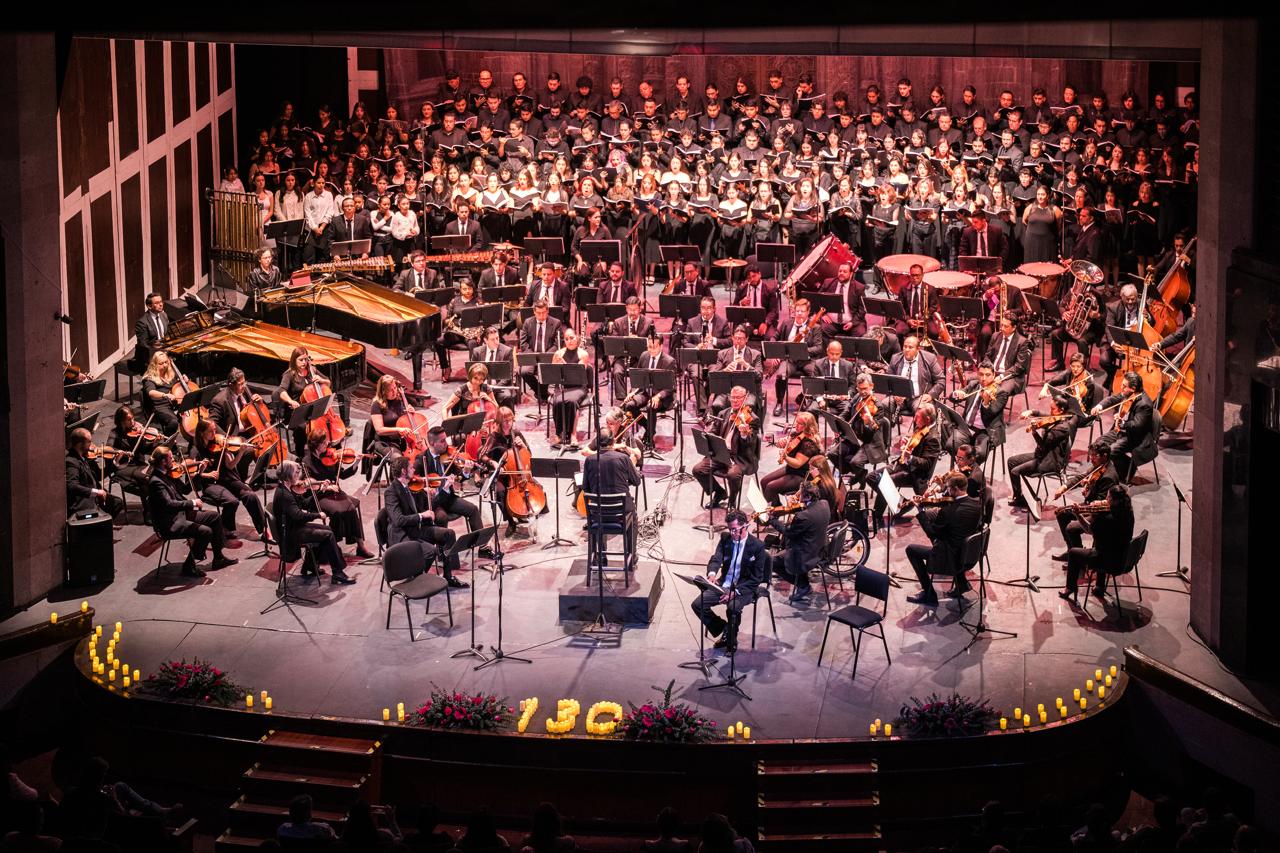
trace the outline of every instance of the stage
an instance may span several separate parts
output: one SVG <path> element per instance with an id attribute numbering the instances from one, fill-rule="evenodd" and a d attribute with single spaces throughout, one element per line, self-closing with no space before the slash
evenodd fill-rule
<path id="1" fill-rule="evenodd" d="M 860 736 L 874 718 L 892 718 L 908 697 L 955 692 L 989 699 L 998 710 L 1049 702 L 1076 687 L 1097 667 L 1121 662 L 1123 647 L 1133 645 L 1248 704 L 1276 711 L 1275 693 L 1242 681 L 1223 669 L 1188 630 L 1188 591 L 1181 579 L 1156 575 L 1175 568 L 1177 512 L 1173 483 L 1190 488 L 1190 444 L 1166 441 L 1158 458 L 1160 485 L 1146 465 L 1132 488 L 1138 529 L 1151 531 L 1141 568 L 1142 600 L 1130 574 L 1121 579 L 1125 616 L 1091 598 L 1086 612 L 1057 597 L 1066 566 L 1048 559 L 1064 547 L 1051 511 L 1030 529 L 1030 574 L 1041 576 L 1039 593 L 1007 583 L 1025 575 L 1026 514 L 1010 512 L 1007 472 L 998 471 L 985 618 L 991 628 L 1019 634 L 1013 639 L 981 639 L 971 647 L 955 602 L 944 599 L 936 611 L 909 605 L 904 598 L 919 589 L 913 580 L 892 591 L 886 623 L 891 666 L 878 639 L 867 636 L 855 680 L 848 630 L 833 624 L 823 662 L 817 664 L 827 612 L 820 581 L 808 605 L 787 605 L 785 583 L 773 591 L 776 638 L 763 600 L 759 605 L 754 649 L 748 608 L 736 663 L 750 702 L 729 690 L 699 690 L 728 672 L 728 659 L 706 642 L 711 678 L 679 665 L 699 658 L 699 625 L 689 606 L 697 591 L 673 575 L 702 572 L 715 540 L 692 526 L 707 521 L 696 482 L 659 481 L 679 460 L 670 438 L 671 420 L 661 421 L 658 460 L 646 460 L 647 513 L 664 503 L 670 513 L 657 539 L 641 543 L 641 559 L 656 565 L 656 602 L 650 624 L 628 624 L 620 642 L 596 642 L 579 633 L 584 623 L 559 621 L 560 594 L 573 563 L 587 552 L 581 519 L 562 495 L 561 534 L 575 544 L 544 550 L 555 529 L 551 513 L 538 520 L 536 541 L 524 531 L 503 543 L 511 568 L 505 574 L 501 648 L 533 662 L 502 661 L 475 672 L 476 657 L 450 657 L 471 644 L 471 590 L 453 590 L 453 628 L 439 595 L 426 616 L 419 601 L 411 605 L 418 641 L 411 643 L 401 602 L 392 607 L 390 631 L 384 628 L 387 606 L 378 564 L 348 566 L 358 583 L 347 587 L 295 582 L 296 590 L 317 602 L 258 613 L 273 600 L 277 562 L 246 556 L 261 549 L 241 511 L 240 563 L 197 580 L 178 576 L 185 546 L 174 545 L 170 565 L 157 575 L 157 544 L 131 500 L 130 524 L 116 530 L 116 579 L 104 590 L 56 590 L 49 601 L 7 621 L 0 631 L 48 618 L 48 610 L 69 610 L 88 597 L 103 623 L 125 622 L 120 658 L 149 674 L 164 660 L 199 657 L 229 671 L 237 682 L 270 691 L 277 710 L 291 714 L 380 719 L 383 707 L 414 706 L 433 688 L 493 692 L 512 701 L 536 695 L 545 709 L 561 698 L 642 703 L 675 679 L 675 694 L 721 723 L 743 720 L 761 738 L 796 739 Z M 475 585 L 475 641 L 487 651 L 498 642 L 498 579 L 481 565 L 460 575 Z M 902 548 L 926 540 L 914 520 L 894 526 L 889 569 L 901 576 L 912 575 Z M 517 416 L 538 457 L 551 454 L 542 428 L 525 416 L 536 408 L 526 403 Z M 1006 450 L 1009 457 L 1030 447 L 1031 438 L 1014 420 Z M 379 499 L 375 490 L 361 499 L 369 544 Z M 407 372 L 407 364 L 370 348 L 370 366 Z M 367 382 L 351 406 L 358 436 L 368 404 Z M 873 541 L 868 566 L 885 569 L 885 533 Z M 1189 561 L 1192 516 L 1183 512 L 1182 560 Z M 851 600 L 852 582 L 832 592 L 837 607 Z M 1072 472 L 1084 466 L 1082 432 L 1073 451 Z M 432 380 L 427 386 L 438 402 L 453 388 Z M 362 477 L 344 482 L 349 494 L 364 492 Z M 1033 364 L 1032 398 L 1042 364 L 1038 351 Z M 698 461 L 686 441 L 686 468 Z M 777 456 L 766 450 L 764 474 Z M 100 405 L 106 423 L 114 406 Z M 1009 407 L 1023 408 L 1021 395 Z"/>

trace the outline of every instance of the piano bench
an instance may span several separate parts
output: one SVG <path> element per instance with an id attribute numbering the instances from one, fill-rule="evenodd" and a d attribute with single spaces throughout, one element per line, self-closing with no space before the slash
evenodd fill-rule
<path id="1" fill-rule="evenodd" d="M 135 371 L 132 365 L 132 354 L 127 358 L 122 358 L 116 362 L 113 368 L 114 389 L 117 402 L 124 402 L 132 399 L 135 394 L 135 377 L 140 376 Z M 128 379 L 129 395 L 123 399 L 120 395 L 120 381 L 122 376 Z"/>

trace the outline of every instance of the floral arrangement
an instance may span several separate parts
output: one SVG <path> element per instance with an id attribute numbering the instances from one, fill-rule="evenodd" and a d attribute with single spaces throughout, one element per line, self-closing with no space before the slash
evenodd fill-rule
<path id="1" fill-rule="evenodd" d="M 494 695 L 451 693 L 437 688 L 432 691 L 429 699 L 417 709 L 415 716 L 416 725 L 448 729 L 494 730 L 503 726 L 516 709 L 507 706 L 505 698 L 500 699 Z"/>
<path id="2" fill-rule="evenodd" d="M 576 725 L 576 720 L 580 713 L 580 703 L 575 699 L 560 699 L 557 703 L 557 713 L 555 719 L 549 718 L 545 721 L 548 733 L 563 734 L 571 732 Z"/>
<path id="3" fill-rule="evenodd" d="M 954 737 L 980 734 L 992 727 L 999 715 L 991 708 L 986 700 L 980 702 L 956 693 L 944 699 L 934 693 L 924 702 L 915 697 L 910 697 L 910 704 L 905 704 L 901 707 L 897 721 L 908 735 L 923 737 Z"/>
<path id="4" fill-rule="evenodd" d="M 196 658 L 190 664 L 186 660 L 165 662 L 158 671 L 144 682 L 144 689 L 172 701 L 186 701 L 224 706 L 240 701 L 248 689 L 232 681 L 224 671 Z"/>
<path id="5" fill-rule="evenodd" d="M 519 704 L 521 715 L 517 723 L 517 731 L 522 734 L 525 732 L 538 707 L 538 697 L 532 697 L 530 698 L 521 700 Z"/>
<path id="6" fill-rule="evenodd" d="M 603 701 L 592 705 L 588 711 L 586 722 L 586 730 L 588 734 L 599 735 L 610 735 L 615 732 L 620 721 L 623 717 L 623 709 L 619 703 Z M 597 717 L 603 714 L 610 715 L 613 719 L 602 722 L 597 722 Z"/>
<path id="7" fill-rule="evenodd" d="M 626 739 L 658 742 L 700 742 L 711 738 L 714 734 L 715 722 L 704 718 L 691 707 L 684 704 L 673 705 L 670 700 L 674 685 L 673 679 L 665 689 L 660 703 L 650 702 L 638 707 L 632 704 L 630 712 L 622 717 L 620 727 L 623 735 Z"/>

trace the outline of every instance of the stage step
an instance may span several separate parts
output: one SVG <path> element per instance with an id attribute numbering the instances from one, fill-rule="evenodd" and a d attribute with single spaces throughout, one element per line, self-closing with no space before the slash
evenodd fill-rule
<path id="1" fill-rule="evenodd" d="M 759 761 L 757 765 L 757 776 L 764 777 L 808 776 L 819 774 L 830 776 L 856 776 L 873 775 L 878 773 L 878 763 L 874 761 L 853 763 L 822 761 L 792 761 L 784 764 Z"/>
<path id="2" fill-rule="evenodd" d="M 259 800 L 246 794 L 230 805 L 228 817 L 229 830 L 238 835 L 272 837 L 279 825 L 289 820 L 289 804 Z M 331 824 L 338 831 L 347 818 L 345 810 L 315 807 L 313 811 L 313 819 Z"/>
<path id="3" fill-rule="evenodd" d="M 879 823 L 878 763 L 783 759 L 757 762 L 757 808 L 756 833 L 758 842 L 766 850 L 806 850 L 825 851 L 878 849 L 881 842 Z"/>
<path id="4" fill-rule="evenodd" d="M 242 777 L 246 788 L 258 793 L 278 793 L 287 799 L 300 793 L 308 793 L 319 802 L 332 799 L 351 800 L 358 793 L 367 779 L 366 775 L 354 771 L 305 769 L 261 762 L 256 762 L 254 766 L 245 771 Z"/>
<path id="5" fill-rule="evenodd" d="M 242 853 L 246 851 L 260 849 L 262 843 L 270 838 L 275 838 L 274 833 L 269 836 L 247 835 L 234 834 L 228 829 L 221 834 L 215 841 L 214 853 Z"/>
<path id="6" fill-rule="evenodd" d="M 877 828 L 866 832 L 811 833 L 760 835 L 758 839 L 761 849 L 773 851 L 881 851 L 883 840 L 880 832 Z"/>
<path id="7" fill-rule="evenodd" d="M 262 745 L 274 748 L 353 755 L 372 755 L 380 745 L 379 741 L 367 739 L 347 738 L 277 730 L 271 730 L 259 740 Z"/>

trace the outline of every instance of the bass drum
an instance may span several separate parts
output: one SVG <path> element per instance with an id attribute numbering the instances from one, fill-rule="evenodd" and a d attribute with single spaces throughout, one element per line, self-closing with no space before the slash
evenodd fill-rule
<path id="1" fill-rule="evenodd" d="M 912 254 L 889 255 L 877 262 L 876 267 L 885 289 L 895 297 L 910 280 L 910 267 L 919 264 L 926 275 L 941 269 L 941 262 L 935 258 L 928 256 Z"/>
<path id="2" fill-rule="evenodd" d="M 1062 275 L 1067 272 L 1067 268 L 1053 262 L 1030 262 L 1018 266 L 1016 272 L 1037 279 L 1037 294 L 1046 299 L 1055 299 L 1060 289 Z"/>
<path id="3" fill-rule="evenodd" d="M 848 246 L 834 235 L 828 235 L 816 244 L 811 250 L 797 265 L 785 281 L 785 287 L 790 288 L 794 287 L 796 293 L 817 290 L 826 279 L 835 277 L 838 267 L 843 263 L 852 263 L 855 274 L 861 261 Z"/>

